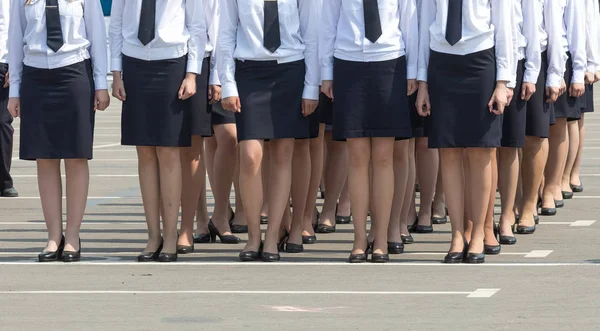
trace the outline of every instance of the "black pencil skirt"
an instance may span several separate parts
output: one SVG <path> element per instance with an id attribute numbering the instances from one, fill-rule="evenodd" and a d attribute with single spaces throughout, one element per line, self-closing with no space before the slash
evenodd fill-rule
<path id="1" fill-rule="evenodd" d="M 418 138 L 427 137 L 426 120 L 428 123 L 428 117 L 423 117 L 418 114 L 416 106 L 416 102 L 418 93 L 418 91 L 412 95 L 408 97 L 408 105 L 410 114 L 411 122 L 412 138 Z"/>
<path id="2" fill-rule="evenodd" d="M 581 98 L 581 112 L 584 113 L 594 112 L 594 102 L 593 89 L 593 85 L 586 85 L 586 88 L 585 93 Z"/>
<path id="3" fill-rule="evenodd" d="M 310 138 L 310 120 L 302 115 L 302 97 L 304 88 L 305 62 L 302 60 L 293 62 L 279 64 L 275 61 L 236 61 L 236 71 L 235 75 L 241 104 L 241 112 L 235 114 L 236 125 L 239 141 L 248 140 L 263 140 L 293 138 Z"/>
<path id="4" fill-rule="evenodd" d="M 406 93 L 407 87 L 407 74 L 406 59 L 404 56 L 393 60 L 377 62 L 357 62 L 334 59 L 334 73 L 333 132 L 333 140 L 343 140 L 349 138 L 378 137 L 389 137 L 404 138 L 411 137 L 411 123 Z"/>
<path id="5" fill-rule="evenodd" d="M 186 74 L 187 56 L 174 59 L 155 61 L 146 61 L 133 58 L 123 55 L 123 77 L 125 90 L 127 94 L 126 100 L 123 104 L 122 115 L 122 145 L 145 146 L 178 147 L 191 147 L 191 122 L 190 100 L 179 100 L 178 93 L 182 82 Z"/>
<path id="6" fill-rule="evenodd" d="M 534 137 L 547 138 L 549 137 L 549 126 L 555 121 L 553 113 L 553 105 L 546 103 L 547 97 L 545 86 L 546 82 L 548 65 L 547 52 L 543 52 L 541 68 L 536 85 L 536 91 L 527 103 L 526 128 L 526 136 Z M 515 95 L 520 92 L 515 89 Z"/>
<path id="7" fill-rule="evenodd" d="M 502 135 L 502 117 L 489 112 L 488 104 L 496 86 L 496 64 L 494 47 L 486 50 L 462 56 L 447 54 L 431 51 L 429 60 L 428 79 L 431 107 L 431 129 L 429 133 L 429 148 L 440 148 L 499 147 Z"/>
<path id="8" fill-rule="evenodd" d="M 191 124 L 191 135 L 198 135 L 204 137 L 209 137 L 213 135 L 210 110 L 208 96 L 209 77 L 210 65 L 210 57 L 205 57 L 202 64 L 201 74 L 196 76 L 196 94 L 190 98 Z"/>
<path id="9" fill-rule="evenodd" d="M 325 124 L 330 125 L 332 124 L 333 114 L 333 104 L 332 100 L 328 98 L 325 94 L 321 93 L 320 92 L 319 107 L 318 105 L 319 111 L 320 123 L 324 123 Z"/>
<path id="10" fill-rule="evenodd" d="M 94 98 L 95 88 L 93 77 L 91 61 L 86 60 L 69 66 L 53 69 L 42 69 L 24 66 L 20 94 L 21 119 L 20 158 L 24 160 L 49 159 L 93 159 L 93 141 L 95 114 L 94 107 Z"/>
<path id="11" fill-rule="evenodd" d="M 581 116 L 581 98 L 570 97 L 568 91 L 572 77 L 573 71 L 573 67 L 571 54 L 567 52 L 568 58 L 566 64 L 566 68 L 564 76 L 564 79 L 567 85 L 567 92 L 563 93 L 557 100 L 554 104 L 555 117 L 558 119 L 565 119 L 565 118 L 569 121 L 578 120 Z"/>
<path id="12" fill-rule="evenodd" d="M 218 125 L 231 124 L 235 124 L 235 115 L 233 112 L 225 110 L 222 106 L 220 101 L 210 106 L 211 110 L 211 124 L 214 126 Z"/>
<path id="13" fill-rule="evenodd" d="M 524 147 L 526 131 L 527 109 L 527 102 L 521 98 L 521 93 L 523 82 L 525 67 L 525 60 L 520 60 L 517 65 L 517 72 L 516 85 L 514 89 L 514 95 L 510 103 L 503 114 L 503 127 L 502 132 L 501 147 L 520 148 Z"/>

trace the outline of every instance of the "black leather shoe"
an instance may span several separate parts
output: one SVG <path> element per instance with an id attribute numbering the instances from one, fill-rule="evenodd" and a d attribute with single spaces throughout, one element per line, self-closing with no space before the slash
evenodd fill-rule
<path id="1" fill-rule="evenodd" d="M 391 254 L 402 254 L 404 251 L 404 247 L 405 249 L 404 243 L 400 242 L 401 243 L 393 242 L 388 242 L 388 253 Z"/>
<path id="2" fill-rule="evenodd" d="M 493 245 L 495 246 L 489 245 L 485 245 L 484 243 L 484 254 L 487 255 L 496 255 L 500 254 L 501 250 L 501 245 Z"/>
<path id="3" fill-rule="evenodd" d="M 582 184 L 578 185 L 569 184 L 571 185 L 570 186 L 573 192 L 578 193 L 584 192 L 583 191 L 584 189 Z"/>
<path id="4" fill-rule="evenodd" d="M 258 261 L 261 259 L 261 255 L 263 248 L 263 244 L 262 241 L 259 247 L 259 251 L 244 251 L 240 252 L 239 257 L 239 259 L 243 262 L 249 262 Z"/>
<path id="5" fill-rule="evenodd" d="M 573 197 L 573 192 L 567 191 L 561 191 L 563 199 L 567 199 L 566 200 L 574 198 Z"/>
<path id="6" fill-rule="evenodd" d="M 366 253 L 356 254 L 351 254 L 349 257 L 348 262 L 351 263 L 365 263 L 367 260 L 367 253 L 365 252 Z"/>
<path id="7" fill-rule="evenodd" d="M 65 244 L 65 238 L 66 237 L 62 236 L 61 241 L 56 251 L 50 252 L 43 252 L 38 255 L 38 261 L 41 262 L 55 262 L 61 260 L 62 258 L 63 253 Z"/>
<path id="8" fill-rule="evenodd" d="M 412 232 L 414 233 L 418 233 L 422 234 L 427 233 L 432 233 L 433 231 L 433 226 L 431 225 L 422 225 L 416 224 L 418 225 L 414 226 Z"/>
<path id="9" fill-rule="evenodd" d="M 513 236 L 501 236 L 503 235 L 499 236 L 499 243 L 502 245 L 515 245 L 517 242 L 517 238 Z"/>
<path id="10" fill-rule="evenodd" d="M 434 224 L 446 224 L 447 222 L 448 221 L 446 216 L 440 218 L 438 217 L 432 217 L 431 219 L 431 223 Z"/>
<path id="11" fill-rule="evenodd" d="M 444 263 L 451 264 L 455 264 L 460 263 L 465 259 L 468 249 L 468 245 L 465 241 L 463 251 L 459 252 L 448 252 L 444 258 Z"/>
<path id="12" fill-rule="evenodd" d="M 313 244 L 317 242 L 317 238 L 316 235 L 311 235 L 313 236 L 302 236 L 303 244 Z"/>
<path id="13" fill-rule="evenodd" d="M 482 251 L 482 253 L 467 253 L 466 258 L 465 256 L 464 262 L 470 264 L 480 264 L 485 262 L 485 255 Z"/>
<path id="14" fill-rule="evenodd" d="M 177 245 L 177 253 L 180 254 L 189 254 L 194 252 L 194 245 L 189 246 L 183 245 Z"/>
<path id="15" fill-rule="evenodd" d="M 176 253 L 160 253 L 158 258 L 158 262 L 176 262 L 178 259 L 178 254 Z"/>
<path id="16" fill-rule="evenodd" d="M 539 224 L 539 216 L 538 215 L 534 215 L 534 220 L 536 225 Z"/>
<path id="17" fill-rule="evenodd" d="M 409 233 L 413 233 L 414 232 L 414 228 L 418 225 L 418 215 L 415 219 L 414 223 L 408 225 L 408 229 Z"/>
<path id="18" fill-rule="evenodd" d="M 518 234 L 532 234 L 535 232 L 536 228 L 536 226 L 525 226 L 517 225 L 516 232 Z"/>
<path id="19" fill-rule="evenodd" d="M 218 230 L 214 225 L 211 220 L 208 225 L 209 229 L 211 242 L 216 242 L 216 237 L 220 237 L 219 238 L 222 244 L 238 244 L 241 240 L 240 238 L 234 235 L 221 235 Z"/>
<path id="20" fill-rule="evenodd" d="M 352 221 L 352 216 L 342 216 L 336 215 L 335 220 L 336 220 L 336 224 L 350 224 Z"/>
<path id="21" fill-rule="evenodd" d="M 242 225 L 230 223 L 230 228 L 232 233 L 237 233 L 239 234 L 244 233 L 248 233 L 248 226 L 246 225 Z"/>
<path id="22" fill-rule="evenodd" d="M 210 234 L 202 234 L 198 235 L 195 235 L 193 239 L 194 243 L 197 244 L 206 243 L 210 243 L 211 239 L 211 238 Z"/>
<path id="23" fill-rule="evenodd" d="M 304 250 L 304 248 L 302 244 L 299 245 L 297 244 L 287 242 L 285 245 L 285 252 L 290 253 L 302 253 Z"/>
<path id="24" fill-rule="evenodd" d="M 140 262 L 148 262 L 157 261 L 161 252 L 162 252 L 164 242 L 161 238 L 161 242 L 158 248 L 155 252 L 142 252 L 139 256 L 138 254 L 137 261 Z"/>
<path id="25" fill-rule="evenodd" d="M 557 212 L 556 208 L 541 208 L 541 213 L 539 213 L 543 216 L 553 216 L 557 214 Z"/>
<path id="26" fill-rule="evenodd" d="M 79 262 L 81 258 L 81 241 L 79 238 L 79 248 L 76 252 L 70 251 L 63 251 L 62 261 L 69 263 L 70 262 Z"/>
<path id="27" fill-rule="evenodd" d="M 1 196 L 4 197 L 18 197 L 19 195 L 15 188 L 13 187 L 9 188 L 7 188 L 2 190 L 1 192 Z"/>
<path id="28" fill-rule="evenodd" d="M 336 232 L 336 227 L 335 225 L 331 226 L 323 224 L 318 224 L 317 227 L 316 232 L 319 233 L 324 233 L 324 234 L 328 233 L 332 233 Z"/>
<path id="29" fill-rule="evenodd" d="M 373 253 L 371 258 L 371 262 L 374 263 L 386 263 L 390 261 L 389 254 L 383 254 Z"/>
<path id="30" fill-rule="evenodd" d="M 280 261 L 281 258 L 279 253 L 273 253 L 263 252 L 259 255 L 261 255 L 261 260 L 264 262 L 276 262 Z"/>
<path id="31" fill-rule="evenodd" d="M 414 242 L 414 238 L 410 235 L 406 236 L 401 235 L 401 239 L 404 244 L 412 244 Z"/>
<path id="32" fill-rule="evenodd" d="M 564 201 L 562 200 L 557 200 L 553 201 L 555 202 L 555 207 L 558 208 L 563 208 L 564 206 Z"/>
<path id="33" fill-rule="evenodd" d="M 265 216 L 261 215 L 260 218 L 260 224 L 268 224 L 268 216 Z"/>

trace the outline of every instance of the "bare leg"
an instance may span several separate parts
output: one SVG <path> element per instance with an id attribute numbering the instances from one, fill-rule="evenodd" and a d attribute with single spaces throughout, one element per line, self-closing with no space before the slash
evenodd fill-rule
<path id="1" fill-rule="evenodd" d="M 348 151 L 346 142 L 338 141 L 332 141 L 331 132 L 326 132 L 325 137 L 327 145 L 327 154 L 326 175 L 325 179 L 326 181 L 327 193 L 325 198 L 319 223 L 331 226 L 335 225 L 336 205 L 348 176 Z"/>
<path id="2" fill-rule="evenodd" d="M 471 213 L 473 221 L 473 229 L 469 246 L 469 253 L 482 253 L 484 250 L 484 230 L 486 214 L 488 210 L 489 200 L 489 196 L 480 192 L 490 192 L 492 189 L 492 154 L 496 153 L 496 150 L 491 148 L 467 148 L 466 153 L 468 157 L 470 172 L 467 173 L 470 178 L 469 182 L 471 195 L 468 198 L 470 199 Z"/>
<path id="3" fill-rule="evenodd" d="M 438 218 L 442 218 L 446 216 L 446 208 L 444 192 L 443 187 L 442 172 L 441 168 L 442 166 L 441 161 L 439 164 L 437 178 L 436 189 L 433 202 L 432 209 L 432 216 Z M 439 157 L 439 151 L 437 150 Z"/>
<path id="4" fill-rule="evenodd" d="M 522 175 L 523 189 L 523 205 L 521 209 L 520 224 L 526 227 L 535 226 L 533 215 L 537 214 L 537 205 L 539 188 L 542 183 L 544 169 L 548 155 L 548 147 L 546 138 L 532 137 L 527 136 L 524 150 L 523 151 Z M 501 221 L 500 226 L 500 235 L 509 235 L 511 232 L 510 228 L 512 225 Z"/>
<path id="5" fill-rule="evenodd" d="M 48 233 L 48 241 L 44 250 L 46 252 L 53 252 L 57 250 L 61 242 L 63 234 L 62 201 L 62 185 L 60 164 L 61 160 L 49 159 L 37 159 L 37 173 L 38 185 L 43 213 Z"/>
<path id="6" fill-rule="evenodd" d="M 89 185 L 89 168 L 87 159 L 69 159 L 65 161 L 66 185 L 67 215 L 67 224 L 65 234 L 65 251 L 75 252 L 79 250 L 80 232 L 81 223 L 84 216 L 87 202 Z"/>
<path id="7" fill-rule="evenodd" d="M 237 144 L 236 129 L 235 124 L 219 125 L 214 127 L 215 135 L 218 144 L 215 155 L 213 167 L 214 169 L 213 174 L 214 178 L 213 183 L 213 193 L 215 201 L 215 207 L 212 218 L 214 224 L 221 234 L 227 235 L 231 234 L 229 222 L 232 215 L 230 201 L 231 189 L 235 167 L 236 160 L 235 153 Z"/>
<path id="8" fill-rule="evenodd" d="M 491 177 L 490 193 L 486 210 L 485 218 L 484 223 L 484 244 L 491 246 L 498 246 L 499 244 L 496 238 L 494 231 L 494 211 L 496 199 L 496 187 L 498 187 L 498 167 L 499 167 L 497 158 L 498 154 L 494 149 L 491 153 L 491 158 L 490 162 L 492 179 Z M 502 149 L 500 152 L 500 158 L 502 158 Z M 502 208 L 505 208 L 503 201 Z M 512 208 L 508 210 L 512 213 Z M 516 174 L 518 177 L 518 169 Z M 500 168 L 502 165 L 500 163 Z M 502 190 L 502 187 L 499 189 Z"/>
<path id="9" fill-rule="evenodd" d="M 202 161 L 201 156 L 204 142 L 202 136 L 194 135 L 192 138 L 192 146 L 178 149 L 180 153 L 179 159 L 183 167 L 181 170 L 182 176 L 182 190 L 179 194 L 181 197 L 181 230 L 176 244 L 187 246 L 193 246 L 194 222 L 202 188 L 206 186 L 205 172 L 200 171 Z M 160 163 L 161 179 L 161 191 L 164 180 L 162 177 L 163 173 L 162 165 L 170 164 L 169 160 L 165 159 Z M 163 209 L 163 223 L 167 217 Z M 157 148 L 157 153 L 160 158 L 159 150 L 162 148 Z M 166 206 L 163 200 L 163 208 Z"/>
<path id="10" fill-rule="evenodd" d="M 471 172 L 470 165 L 466 151 L 463 151 L 463 164 L 465 185 L 464 212 L 465 237 L 468 242 L 472 241 L 471 240 L 473 228 L 473 218 L 471 206 L 471 202 L 470 198 L 472 193 L 471 192 L 471 187 L 470 182 L 471 178 L 467 174 Z M 494 190 L 495 193 L 495 187 Z"/>
<path id="11" fill-rule="evenodd" d="M 307 200 L 303 220 L 303 229 L 302 236 L 310 236 L 314 235 L 313 225 L 313 221 L 316 211 L 316 195 L 318 191 L 323 171 L 323 151 L 325 124 L 320 124 L 320 132 L 318 137 L 310 140 L 310 152 L 311 170 L 309 188 L 307 195 Z"/>
<path id="12" fill-rule="evenodd" d="M 163 223 L 164 244 L 163 248 L 163 252 L 172 254 L 176 252 L 176 247 L 178 239 L 177 230 L 177 224 L 182 194 L 182 172 L 180 154 L 180 148 L 172 147 L 157 147 L 156 152 L 158 159 L 159 166 L 160 192 L 161 202 L 164 214 Z M 193 213 L 191 218 L 192 230 L 188 235 L 193 236 Z M 193 238 L 190 238 L 190 246 L 193 242 Z M 190 203 L 195 206 L 190 198 Z M 204 172 L 200 176 L 205 177 Z M 204 184 L 205 179 L 201 180 Z"/>
<path id="13" fill-rule="evenodd" d="M 244 207 L 240 193 L 241 192 L 239 184 L 240 168 L 239 150 L 239 146 L 235 150 L 236 159 L 236 163 L 233 182 L 234 186 L 235 194 L 235 217 L 232 224 L 243 225 L 247 225 L 245 208 Z"/>
<path id="14" fill-rule="evenodd" d="M 546 208 L 554 208 L 555 204 L 554 201 L 556 197 L 555 194 L 557 190 L 560 191 L 560 184 L 568 151 L 567 128 L 566 119 L 562 118 L 556 118 L 556 124 L 551 126 L 550 129 L 549 148 L 548 159 L 545 170 L 545 183 L 543 193 L 543 202 L 542 206 Z"/>
<path id="15" fill-rule="evenodd" d="M 581 185 L 580 174 L 580 167 L 582 158 L 584 142 L 585 135 L 584 116 L 582 113 L 581 118 L 578 122 L 579 134 L 579 144 L 575 161 L 570 177 L 570 184 L 577 186 L 577 185 Z"/>
<path id="16" fill-rule="evenodd" d="M 144 252 L 155 252 L 158 248 L 161 242 L 160 215 L 160 195 L 159 168 L 156 147 L 137 146 L 139 179 L 144 211 L 148 229 L 148 242 Z"/>
<path id="17" fill-rule="evenodd" d="M 464 248 L 465 237 L 464 236 L 464 216 L 465 184 L 463 170 L 463 149 L 444 148 L 439 150 L 440 154 L 440 160 L 442 165 L 442 173 L 443 185 L 445 189 L 451 188 L 451 192 L 445 192 L 446 201 L 450 216 L 452 231 L 452 238 L 449 252 L 462 252 Z"/>
<path id="18" fill-rule="evenodd" d="M 302 244 L 302 236 L 305 226 L 304 217 L 306 212 L 308 199 L 313 201 L 311 211 L 314 211 L 314 203 L 316 203 L 316 189 L 310 193 L 314 193 L 312 196 L 308 197 L 309 188 L 311 181 L 311 159 L 310 140 L 306 139 L 296 139 L 294 145 L 294 149 L 292 163 L 292 171 L 291 192 L 293 207 L 292 221 L 290 234 L 288 242 L 300 245 Z"/>
<path id="19" fill-rule="evenodd" d="M 369 170 L 371 155 L 371 142 L 369 138 L 353 138 L 347 140 L 349 161 L 349 171 L 348 178 L 354 229 L 354 244 L 352 254 L 358 255 L 364 253 L 367 247 L 367 240 L 366 223 L 369 205 Z M 329 193 L 332 186 L 327 185 Z M 326 197 L 330 197 L 328 193 Z"/>
<path id="20" fill-rule="evenodd" d="M 509 233 L 510 228 L 515 222 L 515 215 L 514 210 L 519 174 L 519 169 L 518 148 L 499 148 L 499 164 L 493 168 L 497 173 L 498 179 L 498 186 L 500 191 L 501 203 L 501 213 L 499 223 L 507 232 L 502 233 Z M 492 234 L 487 232 L 490 230 L 486 222 L 486 239 Z M 495 202 L 495 191 L 493 183 L 492 188 L 494 199 Z M 491 240 L 485 240 L 488 245 L 496 245 L 494 244 L 490 244 Z"/>
<path id="21" fill-rule="evenodd" d="M 389 224 L 388 231 L 388 237 L 390 242 L 400 243 L 401 242 L 401 227 L 400 229 L 402 208 L 404 203 L 408 178 L 409 166 L 409 140 L 400 140 L 394 142 L 394 192 Z"/>
<path id="22" fill-rule="evenodd" d="M 580 142 L 579 140 L 580 138 L 579 121 L 571 121 L 567 123 L 568 145 L 568 151 L 565 166 L 562 177 L 561 186 L 561 197 L 563 192 L 572 192 L 570 186 L 571 178 L 571 174 L 579 152 Z"/>
<path id="23" fill-rule="evenodd" d="M 405 190 L 400 221 L 400 231 L 402 236 L 408 236 L 409 232 L 408 225 L 412 226 L 417 218 L 415 204 L 414 205 L 415 196 L 416 166 L 415 151 L 415 139 L 408 139 L 408 149 L 407 156 L 408 154 L 407 181 L 404 187 Z"/>
<path id="24" fill-rule="evenodd" d="M 261 240 L 260 218 L 263 195 L 263 187 L 261 171 L 261 164 L 263 160 L 263 142 L 258 140 L 248 140 L 240 142 L 240 191 L 242 200 L 246 214 L 246 218 L 248 225 L 248 241 L 243 251 L 258 251 L 260 246 Z"/>
<path id="25" fill-rule="evenodd" d="M 264 196 L 262 200 L 262 204 L 260 216 L 268 216 L 268 205 L 269 201 L 268 196 L 269 196 L 269 192 L 271 173 L 270 169 L 271 165 L 270 158 L 271 153 L 270 152 L 270 142 L 263 142 L 263 155 L 262 174 L 262 178 L 263 192 Z"/>
<path id="26" fill-rule="evenodd" d="M 428 137 L 416 138 L 416 161 L 419 165 L 417 173 L 420 189 L 419 225 L 431 225 L 432 212 L 432 208 L 436 187 L 437 177 L 439 165 L 439 156 L 437 150 L 428 148 Z"/>

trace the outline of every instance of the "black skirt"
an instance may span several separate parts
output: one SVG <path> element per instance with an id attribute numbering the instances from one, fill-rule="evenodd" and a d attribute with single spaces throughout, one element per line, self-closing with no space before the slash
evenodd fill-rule
<path id="1" fill-rule="evenodd" d="M 526 136 L 534 137 L 547 138 L 549 137 L 549 128 L 553 120 L 555 121 L 553 113 L 553 105 L 546 103 L 547 97 L 545 86 L 548 66 L 547 52 L 542 52 L 542 59 L 541 68 L 536 85 L 536 91 L 527 103 L 526 128 Z M 520 94 L 519 90 L 515 90 L 515 96 Z"/>
<path id="2" fill-rule="evenodd" d="M 21 115 L 20 158 L 24 160 L 49 159 L 93 159 L 93 141 L 95 114 L 94 107 L 94 96 L 95 88 L 93 77 L 91 61 L 86 60 L 81 62 L 64 67 L 53 69 L 42 69 L 24 66 L 20 91 Z"/>
<path id="3" fill-rule="evenodd" d="M 325 94 L 321 93 L 320 95 L 319 104 L 318 108 L 319 110 L 320 123 L 325 123 L 323 124 L 331 125 L 332 124 L 333 112 L 333 104 L 332 100 L 328 98 Z"/>
<path id="4" fill-rule="evenodd" d="M 318 137 L 319 136 L 320 116 L 320 110 L 318 106 L 313 113 L 309 116 L 307 117 L 309 121 L 309 138 L 313 139 Z"/>
<path id="5" fill-rule="evenodd" d="M 564 76 L 564 79 L 567 85 L 567 92 L 563 93 L 557 100 L 554 104 L 555 117 L 558 119 L 563 119 L 565 118 L 569 121 L 578 120 L 581 116 L 581 109 L 580 98 L 570 97 L 568 91 L 572 77 L 573 71 L 573 67 L 571 54 L 567 52 L 568 58 L 566 64 L 566 68 Z"/>
<path id="6" fill-rule="evenodd" d="M 196 94 L 190 98 L 190 107 L 192 123 L 191 124 L 191 135 L 198 135 L 204 137 L 209 137 L 213 135 L 213 129 L 212 131 L 210 108 L 208 102 L 209 70 L 210 72 L 210 57 L 208 57 L 203 59 L 201 74 L 196 76 Z"/>
<path id="7" fill-rule="evenodd" d="M 406 93 L 407 87 L 407 76 L 406 59 L 404 56 L 393 60 L 376 62 L 357 62 L 334 59 L 334 73 L 333 132 L 333 140 L 343 140 L 349 138 L 378 137 L 394 137 L 403 138 L 411 136 L 411 123 Z"/>
<path id="8" fill-rule="evenodd" d="M 527 109 L 527 101 L 523 100 L 521 97 L 525 67 L 525 60 L 520 60 L 517 65 L 517 72 L 516 85 L 514 89 L 514 95 L 510 103 L 503 114 L 503 125 L 502 132 L 501 147 L 520 148 L 524 147 L 526 131 Z"/>
<path id="9" fill-rule="evenodd" d="M 304 86 L 305 68 L 305 62 L 302 60 L 293 62 L 279 64 L 275 61 L 236 61 L 236 71 L 235 75 L 241 104 L 241 112 L 235 114 L 236 124 L 239 141 L 248 140 L 263 140 L 293 138 L 310 138 L 310 120 L 302 115 L 302 98 Z"/>
<path id="10" fill-rule="evenodd" d="M 593 85 L 586 85 L 586 88 L 585 93 L 581 98 L 581 112 L 583 113 L 594 112 L 594 102 L 593 89 Z"/>
<path id="11" fill-rule="evenodd" d="M 435 148 L 500 147 L 502 132 L 502 117 L 489 112 L 488 104 L 496 86 L 496 64 L 494 47 L 486 50 L 462 56 L 447 54 L 431 51 L 428 71 L 431 108 L 431 129 L 429 133 L 429 148 Z"/>
<path id="12" fill-rule="evenodd" d="M 222 108 L 221 102 L 218 102 L 210 106 L 211 110 L 211 124 L 214 126 L 218 125 L 231 124 L 235 124 L 235 114 Z"/>
<path id="13" fill-rule="evenodd" d="M 126 100 L 123 104 L 122 115 L 122 145 L 145 146 L 178 147 L 191 147 L 191 121 L 190 100 L 179 100 L 178 93 L 182 82 L 186 74 L 187 56 L 174 59 L 155 61 L 146 61 L 133 58 L 123 55 L 123 77 L 125 90 L 127 94 Z"/>
<path id="14" fill-rule="evenodd" d="M 412 138 L 418 138 L 427 137 L 426 126 L 426 121 L 428 121 L 428 117 L 423 117 L 418 114 L 416 106 L 416 102 L 418 93 L 418 91 L 408 97 L 408 105 L 410 114 L 411 122 Z"/>

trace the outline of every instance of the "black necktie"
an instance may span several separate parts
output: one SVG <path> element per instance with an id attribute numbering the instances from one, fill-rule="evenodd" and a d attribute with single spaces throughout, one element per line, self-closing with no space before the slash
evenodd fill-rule
<path id="1" fill-rule="evenodd" d="M 51 49 L 56 53 L 64 44 L 62 31 L 60 18 L 60 14 L 58 4 L 58 0 L 46 0 L 46 18 L 47 40 L 47 46 Z"/>
<path id="2" fill-rule="evenodd" d="M 363 5 L 365 25 L 365 35 L 367 39 L 373 43 L 377 41 L 382 34 L 382 31 L 380 18 L 378 4 L 378 0 L 364 0 Z"/>
<path id="3" fill-rule="evenodd" d="M 156 4 L 156 0 L 143 0 L 141 9 L 139 26 L 138 37 L 141 43 L 145 46 L 152 41 L 155 37 L 155 26 Z"/>
<path id="4" fill-rule="evenodd" d="M 280 31 L 278 9 L 278 4 L 277 0 L 264 0 L 264 38 L 263 43 L 264 47 L 272 53 L 276 51 L 281 45 Z"/>
<path id="5" fill-rule="evenodd" d="M 446 39 L 450 45 L 454 45 L 459 42 L 462 37 L 462 0 L 449 0 L 448 11 L 446 31 Z"/>

